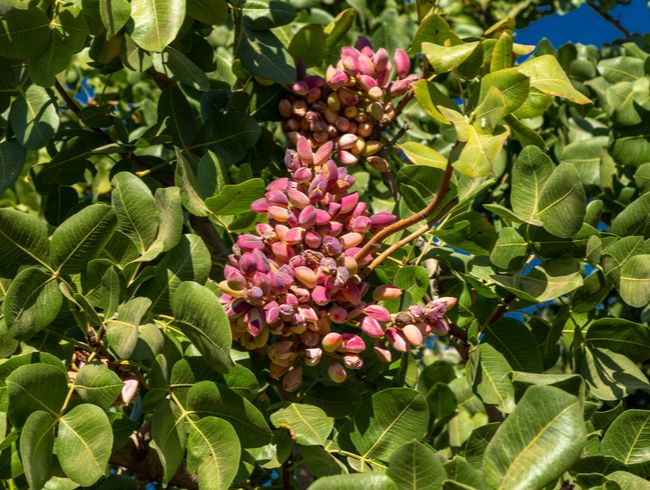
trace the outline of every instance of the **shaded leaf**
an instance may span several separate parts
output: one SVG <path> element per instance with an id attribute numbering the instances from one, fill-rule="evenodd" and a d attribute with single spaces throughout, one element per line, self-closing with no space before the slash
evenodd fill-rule
<path id="1" fill-rule="evenodd" d="M 554 481 L 578 459 L 580 452 L 586 441 L 586 432 L 579 400 L 557 388 L 546 386 L 532 386 L 527 391 L 513 412 L 500 426 L 486 449 L 483 467 L 485 474 L 485 483 L 488 488 L 506 488 L 513 489 L 540 488 Z"/>

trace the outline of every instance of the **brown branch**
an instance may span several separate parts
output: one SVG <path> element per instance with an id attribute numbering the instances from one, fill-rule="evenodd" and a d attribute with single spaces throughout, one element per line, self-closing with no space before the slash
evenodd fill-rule
<path id="1" fill-rule="evenodd" d="M 81 109 L 77 104 L 70 96 L 58 80 L 55 80 L 55 87 L 58 92 L 64 100 L 68 108 L 83 122 L 81 115 Z M 98 128 L 91 127 L 90 129 L 96 134 L 103 138 L 107 143 L 114 143 L 113 139 L 102 130 Z"/>
<path id="2" fill-rule="evenodd" d="M 587 1 L 587 5 L 605 20 L 612 25 L 624 35 L 626 39 L 632 38 L 632 34 L 616 19 L 608 12 L 590 1 Z"/>
<path id="3" fill-rule="evenodd" d="M 397 250 L 417 239 L 420 236 L 430 229 L 443 216 L 457 204 L 457 200 L 455 199 L 448 203 L 445 207 L 435 218 L 431 219 L 429 223 L 421 227 L 414 232 L 390 246 L 370 263 L 367 268 L 369 272 L 379 265 L 388 257 Z"/>
<path id="4" fill-rule="evenodd" d="M 154 482 L 163 480 L 163 469 L 156 452 L 152 449 L 135 433 L 128 440 L 126 444 L 111 455 L 109 462 L 110 464 L 122 467 L 134 474 L 136 479 L 140 482 Z M 190 473 L 185 463 L 183 463 L 177 472 L 172 478 L 169 483 L 172 485 L 189 490 L 199 490 L 197 477 Z"/>
<path id="5" fill-rule="evenodd" d="M 77 116 L 80 121 L 85 124 L 81 116 L 81 109 L 77 103 L 73 100 L 62 85 L 57 80 L 55 83 L 55 87 L 57 91 L 61 96 L 70 110 Z M 118 154 L 124 158 L 131 160 L 135 164 L 142 170 L 148 170 L 152 167 L 143 160 L 132 152 L 122 152 Z M 174 178 L 171 176 L 159 170 L 153 170 L 150 175 L 162 182 L 169 185 L 174 185 Z M 109 144 L 113 144 L 117 142 L 114 139 L 100 128 L 96 128 L 85 125 L 88 127 L 95 133 L 104 139 Z"/>
<path id="6" fill-rule="evenodd" d="M 420 221 L 432 215 L 433 213 L 441 203 L 448 193 L 453 170 L 450 154 L 440 187 L 436 196 L 429 205 L 420 211 L 408 217 L 396 222 L 380 231 L 376 234 L 356 253 L 354 257 L 357 261 L 361 261 L 365 257 L 373 250 L 374 246 L 389 236 L 403 230 Z"/>

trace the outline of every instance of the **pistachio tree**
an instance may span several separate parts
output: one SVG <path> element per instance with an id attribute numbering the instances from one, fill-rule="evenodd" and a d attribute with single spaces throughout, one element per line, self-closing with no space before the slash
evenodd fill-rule
<path id="1" fill-rule="evenodd" d="M 358 1 L 338 2 L 253 0 L 0 0 L 0 480 L 6 489 L 138 488 L 489 489 L 647 488 L 650 475 L 650 326 L 650 40 L 631 32 L 610 13 L 613 1 Z M 515 30 L 548 13 L 567 11 L 584 4 L 619 29 L 622 38 L 604 47 L 517 43 Z"/>

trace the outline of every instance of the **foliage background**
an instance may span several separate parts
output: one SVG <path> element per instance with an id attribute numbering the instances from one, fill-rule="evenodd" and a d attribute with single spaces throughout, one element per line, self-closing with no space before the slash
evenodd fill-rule
<path id="1" fill-rule="evenodd" d="M 650 472 L 650 417 L 648 405 L 650 265 L 650 61 L 647 35 L 624 33 L 603 47 L 540 42 L 533 56 L 554 56 L 573 84 L 545 90 L 536 74 L 537 87 L 505 98 L 519 111 L 494 121 L 494 139 L 507 127 L 512 137 L 483 162 L 487 175 L 476 175 L 477 156 L 470 143 L 456 145 L 464 120 L 454 125 L 439 117 L 438 102 L 421 95 L 401 114 L 409 129 L 389 156 L 401 193 L 397 204 L 379 173 L 364 165 L 354 169 L 364 199 L 376 210 L 391 209 L 406 217 L 432 200 L 447 157 L 457 165 L 452 187 L 462 201 L 442 223 L 399 250 L 369 277 L 374 284 L 393 283 L 409 291 L 394 311 L 434 294 L 457 296 L 460 302 L 450 315 L 454 328 L 450 339 L 435 339 L 385 368 L 363 373 L 338 387 L 315 372 L 296 395 L 288 395 L 268 377 L 263 353 L 232 350 L 225 358 L 215 346 L 230 347 L 230 330 L 216 295 L 224 258 L 237 234 L 250 230 L 256 219 L 247 206 L 262 193 L 264 183 L 284 174 L 278 98 L 295 76 L 293 57 L 309 57 L 313 71 L 336 59 L 339 47 L 364 34 L 390 51 L 411 46 L 418 32 L 441 45 L 444 41 L 422 19 L 432 5 L 425 2 L 252 2 L 123 0 L 45 1 L 3 0 L 0 5 L 0 69 L 1 295 L 3 311 L 0 340 L 1 434 L 0 475 L 6 488 L 128 488 L 155 482 L 186 488 L 277 487 L 341 488 L 349 485 L 367 488 L 645 488 Z M 444 17 L 459 37 L 490 46 L 514 25 L 490 26 L 512 15 L 519 29 L 551 12 L 588 8 L 605 17 L 615 1 L 440 2 Z M 500 67 L 487 48 L 472 63 L 456 65 L 435 80 L 435 88 L 453 100 L 458 111 L 470 116 L 485 98 L 480 89 Z M 547 193 L 564 195 L 559 215 L 538 217 L 525 206 L 536 176 L 557 175 Z M 125 381 L 138 380 L 137 396 L 120 401 Z M 411 52 L 418 67 L 425 65 L 418 45 Z M 582 95 L 594 101 L 593 107 L 574 104 Z"/>

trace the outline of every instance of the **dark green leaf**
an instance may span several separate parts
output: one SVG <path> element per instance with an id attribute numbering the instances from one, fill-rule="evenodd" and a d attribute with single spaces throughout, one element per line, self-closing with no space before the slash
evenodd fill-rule
<path id="1" fill-rule="evenodd" d="M 263 179 L 255 178 L 246 181 L 240 184 L 230 185 L 225 185 L 221 191 L 216 196 L 206 199 L 205 204 L 210 211 L 217 215 L 232 215 L 250 211 L 250 204 L 264 195 L 265 189 L 265 185 Z"/>
<path id="2" fill-rule="evenodd" d="M 50 469 L 54 439 L 54 430 L 55 420 L 49 413 L 42 411 L 35 411 L 27 419 L 20 435 L 20 454 L 23 467 L 30 488 L 42 488 L 50 477 Z"/>
<path id="3" fill-rule="evenodd" d="M 107 410 L 115 401 L 119 395 L 124 385 L 121 379 L 112 371 L 102 364 L 86 364 L 77 374 L 75 381 L 75 389 L 83 401 L 89 403 L 96 405 L 105 410 Z"/>
<path id="4" fill-rule="evenodd" d="M 586 433 L 580 401 L 575 397 L 553 387 L 547 386 L 532 386 L 527 391 L 513 412 L 500 426 L 486 449 L 483 467 L 485 474 L 485 482 L 488 488 L 541 488 L 554 481 L 577 460 L 586 441 Z"/>
<path id="5" fill-rule="evenodd" d="M 97 203 L 83 209 L 69 218 L 57 228 L 51 238 L 50 251 L 53 266 L 60 272 L 69 273 L 78 273 L 85 269 L 87 263 L 99 255 L 108 241 L 115 227 L 117 220 L 115 213 L 111 207 L 104 204 Z"/>
<path id="6" fill-rule="evenodd" d="M 162 52 L 176 37 L 184 21 L 186 10 L 186 0 L 133 0 L 131 4 L 131 17 L 134 23 L 134 27 L 131 37 L 140 47 L 148 51 Z"/>
<path id="7" fill-rule="evenodd" d="M 9 401 L 8 413 L 12 424 L 19 427 L 23 425 L 31 413 L 41 409 L 57 417 L 68 391 L 68 379 L 65 373 L 58 367 L 42 363 L 22 365 L 9 374 L 6 379 L 7 390 Z"/>
<path id="8" fill-rule="evenodd" d="M 207 490 L 225 490 L 229 488 L 236 474 L 240 459 L 241 447 L 235 431 L 229 423 L 224 420 L 214 417 L 205 417 L 195 422 L 188 419 L 190 427 L 188 442 L 188 455 L 187 462 L 188 470 L 198 474 L 200 488 Z"/>
<path id="9" fill-rule="evenodd" d="M 57 316 L 62 305 L 63 299 L 56 277 L 41 268 L 35 267 L 30 267 L 20 272 L 12 282 L 8 290 L 3 304 L 5 320 L 14 338 L 21 340 L 28 340 L 53 322 Z"/>
<path id="10" fill-rule="evenodd" d="M 269 442 L 271 438 L 271 432 L 261 412 L 250 402 L 224 386 L 218 385 L 210 381 L 202 381 L 195 384 L 189 391 L 187 395 L 187 402 L 188 408 L 203 417 L 208 416 L 213 416 L 224 419 L 230 423 L 238 434 L 241 444 L 244 448 L 259 447 Z"/>
<path id="11" fill-rule="evenodd" d="M 426 444 L 414 440 L 397 448 L 391 455 L 389 463 L 388 475 L 396 484 L 398 490 L 407 489 L 413 490 L 439 488 L 446 477 L 446 473 L 441 462 L 436 456 L 434 450 Z"/>
<path id="12" fill-rule="evenodd" d="M 406 388 L 389 388 L 376 393 L 355 412 L 352 419 L 353 427 L 350 435 L 350 439 L 363 458 L 378 459 L 387 461 L 395 449 L 413 439 L 420 439 L 426 430 L 429 417 L 429 410 L 425 400 L 419 393 L 414 390 Z"/>
<path id="13" fill-rule="evenodd" d="M 107 467 L 113 442 L 113 435 L 110 423 L 104 410 L 94 405 L 86 404 L 81 404 L 72 409 L 59 420 L 58 434 L 54 446 L 60 465 L 66 475 L 81 486 L 90 486 L 103 476 Z"/>
<path id="14" fill-rule="evenodd" d="M 278 428 L 284 428 L 290 431 L 291 436 L 297 443 L 305 446 L 318 445 L 326 445 L 327 439 L 334 426 L 334 419 L 327 416 L 325 412 L 317 406 L 293 403 L 273 413 L 270 418 L 271 422 Z"/>
<path id="15" fill-rule="evenodd" d="M 282 84 L 289 84 L 296 81 L 296 69 L 293 60 L 287 50 L 271 31 L 257 31 L 249 29 L 244 29 L 244 33 L 239 46 L 239 53 L 243 66 L 252 74 L 271 81 Z"/>
<path id="16" fill-rule="evenodd" d="M 230 357 L 231 333 L 229 321 L 217 296 L 207 288 L 197 283 L 188 281 L 180 284 L 177 288 L 172 301 L 172 310 L 179 327 L 199 351 L 203 354 L 214 369 L 220 372 L 226 372 L 231 368 L 233 363 Z"/>
<path id="17" fill-rule="evenodd" d="M 26 153 L 25 149 L 20 145 L 14 141 L 10 140 L 6 140 L 0 143 L 0 193 L 13 186 L 20 174 L 25 163 Z"/>
<path id="18" fill-rule="evenodd" d="M 19 143 L 29 149 L 37 149 L 43 147 L 50 141 L 57 131 L 59 126 L 59 117 L 57 110 L 56 101 L 46 89 L 35 85 L 30 85 L 26 90 L 21 89 L 17 99 L 11 106 L 9 117 L 12 128 Z"/>

